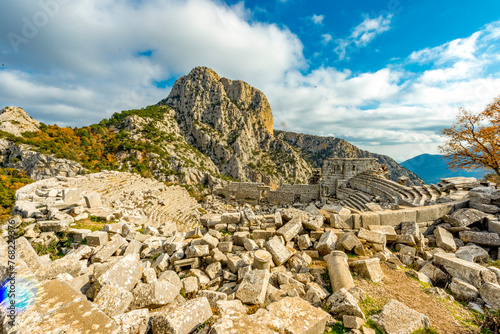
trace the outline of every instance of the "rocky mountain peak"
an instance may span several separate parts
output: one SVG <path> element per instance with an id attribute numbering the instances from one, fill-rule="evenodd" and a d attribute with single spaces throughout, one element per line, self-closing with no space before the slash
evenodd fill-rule
<path id="1" fill-rule="evenodd" d="M 225 133 L 237 130 L 245 125 L 258 135 L 263 130 L 269 134 L 273 135 L 273 117 L 268 100 L 261 91 L 240 80 L 233 80 L 222 78 L 210 68 L 204 67 L 196 67 L 189 74 L 182 77 L 176 81 L 168 98 L 159 103 L 170 106 L 178 112 L 178 118 L 184 118 L 203 123 L 219 131 Z"/>
<path id="2" fill-rule="evenodd" d="M 21 108 L 8 106 L 0 110 L 0 130 L 10 133 L 16 136 L 20 137 L 23 132 L 30 131 L 36 131 L 39 129 L 40 123 L 32 118 Z"/>

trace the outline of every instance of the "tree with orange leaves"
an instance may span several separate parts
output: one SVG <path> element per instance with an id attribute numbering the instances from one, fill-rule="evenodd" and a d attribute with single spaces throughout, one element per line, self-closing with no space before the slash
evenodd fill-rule
<path id="1" fill-rule="evenodd" d="M 500 95 L 480 113 L 473 113 L 461 108 L 456 121 L 451 128 L 446 128 L 441 132 L 447 141 L 440 149 L 445 156 L 450 167 L 455 170 L 459 168 L 468 170 L 478 168 L 487 168 L 491 169 L 500 177 Z"/>

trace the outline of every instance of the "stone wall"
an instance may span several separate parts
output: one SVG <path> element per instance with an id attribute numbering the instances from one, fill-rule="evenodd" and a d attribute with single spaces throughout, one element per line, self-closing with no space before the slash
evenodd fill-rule
<path id="1" fill-rule="evenodd" d="M 330 158 L 326 160 L 325 159 L 322 170 L 322 184 L 325 188 L 326 194 L 328 196 L 335 196 L 338 188 L 342 186 L 345 186 L 349 179 L 364 171 L 371 169 L 378 169 L 380 166 L 375 158 L 360 158 L 352 159 Z"/>

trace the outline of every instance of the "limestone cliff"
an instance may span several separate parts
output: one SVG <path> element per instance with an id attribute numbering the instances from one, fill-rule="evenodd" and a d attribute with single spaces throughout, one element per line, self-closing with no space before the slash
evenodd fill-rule
<path id="1" fill-rule="evenodd" d="M 305 182 L 311 172 L 311 168 L 290 145 L 273 135 L 273 118 L 270 106 L 264 94 L 243 81 L 234 81 L 221 77 L 212 70 L 205 67 L 196 67 L 188 74 L 177 80 L 167 98 L 159 102 L 160 105 L 167 105 L 175 110 L 175 116 L 183 136 L 187 142 L 209 156 L 222 173 L 243 181 L 262 181 L 269 184 L 277 184 L 282 180 L 286 182 Z"/>
<path id="2" fill-rule="evenodd" d="M 4 131 L 12 134 L 18 137 L 20 137 L 23 132 L 28 131 L 35 131 L 39 129 L 40 123 L 29 116 L 22 108 L 14 107 L 4 107 L 0 112 L 0 131 Z"/>
<path id="3" fill-rule="evenodd" d="M 275 136 L 289 143 L 298 149 L 306 160 L 315 168 L 321 168 L 325 159 L 334 157 L 343 158 L 376 158 L 380 164 L 386 165 L 389 169 L 392 181 L 397 181 L 398 177 L 406 175 L 414 185 L 421 185 L 425 183 L 417 175 L 398 164 L 398 163 L 388 156 L 377 154 L 362 150 L 342 139 L 338 138 L 317 136 L 284 131 L 275 130 Z"/>

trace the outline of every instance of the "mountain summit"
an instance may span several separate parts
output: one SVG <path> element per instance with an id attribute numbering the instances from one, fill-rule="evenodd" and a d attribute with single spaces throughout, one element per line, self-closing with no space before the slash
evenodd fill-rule
<path id="1" fill-rule="evenodd" d="M 273 129 L 273 117 L 269 103 L 265 95 L 257 89 L 242 81 L 223 78 L 207 67 L 196 67 L 189 74 L 177 79 L 168 97 L 158 104 L 170 106 L 175 111 L 175 115 L 183 136 L 187 142 L 209 156 L 224 174 L 243 181 L 260 181 L 277 184 L 281 177 L 288 182 L 293 181 L 305 182 L 311 172 L 310 166 L 287 142 L 275 137 Z"/>

